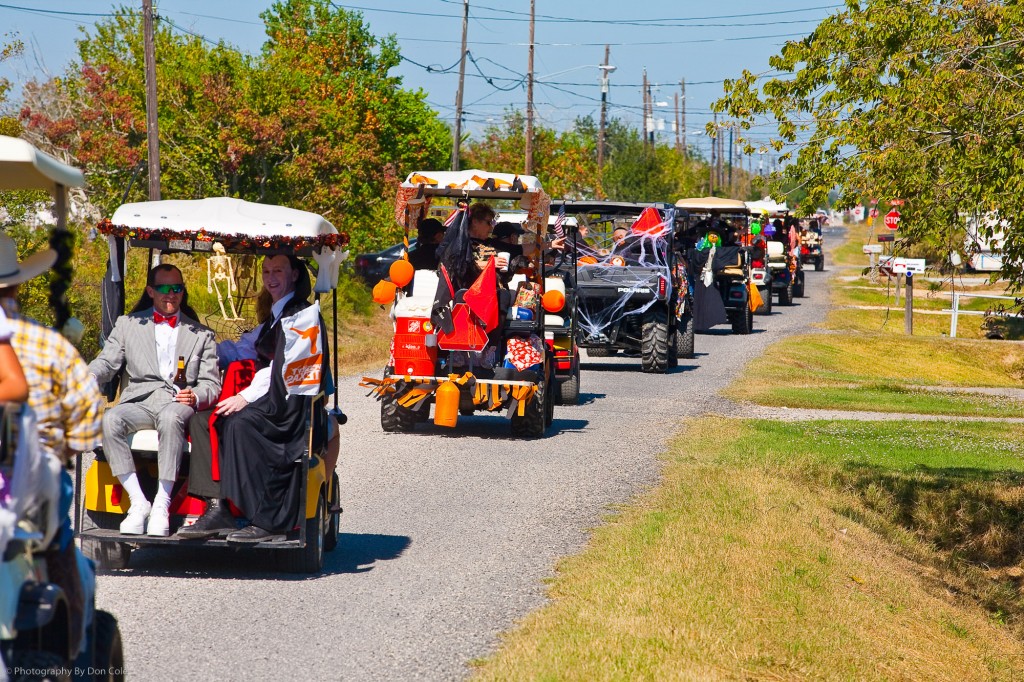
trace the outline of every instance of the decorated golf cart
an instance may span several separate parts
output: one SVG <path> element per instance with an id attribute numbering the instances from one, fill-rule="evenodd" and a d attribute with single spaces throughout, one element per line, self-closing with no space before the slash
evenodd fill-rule
<path id="1" fill-rule="evenodd" d="M 95 570 L 76 548 L 77 576 L 64 575 L 64 580 L 78 583 L 70 589 L 83 597 L 84 615 L 79 633 L 74 631 L 71 602 L 73 595 L 68 593 L 58 576 L 48 575 L 44 553 L 59 546 L 68 511 L 62 507 L 62 466 L 57 457 L 40 447 L 34 415 L 27 405 L 8 404 L 0 410 L 0 679 L 34 680 L 53 679 L 119 680 L 124 665 L 118 621 L 111 613 L 95 609 Z M 0 190 L 44 190 L 53 195 L 56 221 L 50 240 L 58 252 L 57 270 L 70 266 L 72 239 L 67 229 L 68 188 L 85 186 L 82 172 L 42 153 L 23 140 L 0 135 Z M 68 282 L 58 277 L 51 283 L 51 297 L 58 326 L 62 326 L 70 319 L 62 289 Z"/>
<path id="2" fill-rule="evenodd" d="M 572 219 L 566 234 L 566 245 L 559 266 L 573 290 L 578 345 L 586 349 L 590 357 L 608 357 L 620 352 L 639 355 L 643 372 L 660 373 L 677 364 L 679 358 L 693 358 L 693 330 L 688 281 L 674 239 L 675 209 L 667 204 L 591 201 L 567 201 L 557 203 L 554 208 Z"/>
<path id="3" fill-rule="evenodd" d="M 110 256 L 103 294 L 103 334 L 109 334 L 117 317 L 124 312 L 126 248 L 139 247 L 212 259 L 223 253 L 264 256 L 282 254 L 313 258 L 319 266 L 316 274 L 314 314 L 319 317 L 319 295 L 331 292 L 335 321 L 337 317 L 337 274 L 347 237 L 319 215 L 280 206 L 257 204 L 231 198 L 211 198 L 196 200 L 166 200 L 122 205 L 97 228 L 108 239 Z M 335 323 L 333 346 L 300 340 L 301 330 L 285 326 L 285 347 L 301 350 L 293 361 L 286 353 L 284 366 L 274 368 L 283 375 L 288 394 L 308 401 L 303 424 L 305 448 L 292 466 L 302 471 L 299 499 L 305 521 L 281 539 L 245 544 L 246 548 L 279 552 L 288 571 L 316 573 L 322 569 L 323 553 L 336 547 L 340 512 L 338 477 L 324 466 L 327 419 L 344 424 L 335 384 L 332 409 L 327 411 L 328 374 L 324 369 L 332 347 L 336 347 L 337 327 Z M 119 529 L 130 502 L 100 451 L 77 489 L 76 506 L 81 517 L 79 526 L 83 549 L 104 568 L 125 568 L 134 548 L 145 545 L 226 547 L 229 543 L 219 535 L 203 539 L 184 539 L 175 533 L 204 513 L 205 502 L 188 494 L 188 455 L 184 456 L 172 495 L 169 536 L 124 534 Z M 157 431 L 137 431 L 129 441 L 143 490 L 150 496 L 156 485 Z M 228 397 L 228 387 L 244 388 L 239 382 L 227 381 L 220 398 Z M 332 373 L 337 377 L 337 356 Z"/>
<path id="4" fill-rule="evenodd" d="M 381 425 L 388 432 L 410 431 L 430 418 L 431 405 L 435 425 L 457 427 L 458 418 L 479 412 L 507 414 L 515 437 L 543 437 L 553 418 L 553 337 L 546 338 L 546 315 L 557 315 L 564 307 L 564 293 L 552 283 L 546 292 L 546 266 L 543 250 L 550 200 L 535 177 L 473 170 L 455 172 L 425 171 L 411 173 L 398 189 L 395 216 L 408 235 L 429 212 L 433 202 L 456 205 L 439 252 L 444 254 L 438 270 L 415 270 L 406 259 L 393 264 L 389 279 L 374 289 L 375 301 L 390 306 L 395 328 L 390 359 L 382 378 L 364 377 L 363 384 L 381 401 Z M 473 282 L 462 281 L 446 264 L 471 258 L 472 242 L 469 236 L 471 204 L 484 201 L 495 213 L 524 210 L 522 257 L 514 259 L 513 271 L 499 272 L 494 258 L 470 269 L 480 271 Z"/>
<path id="5" fill-rule="evenodd" d="M 758 289 L 751 276 L 751 248 L 743 244 L 744 235 L 748 234 L 749 211 L 744 202 L 716 197 L 680 199 L 675 207 L 688 213 L 686 226 L 680 230 L 682 238 L 695 245 L 688 250 L 691 274 L 695 282 L 695 321 L 697 331 L 705 331 L 719 324 L 730 324 L 734 334 L 750 334 L 753 328 L 753 313 L 762 303 Z"/>

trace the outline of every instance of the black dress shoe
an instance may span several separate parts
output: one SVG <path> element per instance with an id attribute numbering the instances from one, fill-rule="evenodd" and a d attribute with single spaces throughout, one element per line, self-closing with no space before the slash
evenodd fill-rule
<path id="1" fill-rule="evenodd" d="M 218 500 L 209 500 L 205 511 L 192 525 L 183 527 L 177 531 L 177 537 L 184 539 L 203 539 L 211 537 L 226 535 L 238 528 L 226 501 Z"/>
<path id="2" fill-rule="evenodd" d="M 279 541 L 285 539 L 285 535 L 264 529 L 254 525 L 250 525 L 240 530 L 235 531 L 229 534 L 226 539 L 228 543 L 247 544 L 253 544 L 268 541 Z"/>

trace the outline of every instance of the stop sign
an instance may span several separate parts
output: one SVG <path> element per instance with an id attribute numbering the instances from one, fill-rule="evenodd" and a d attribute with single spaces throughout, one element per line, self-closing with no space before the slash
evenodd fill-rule
<path id="1" fill-rule="evenodd" d="M 898 230 L 901 215 L 897 210 L 893 209 L 885 215 L 884 223 L 887 228 L 891 230 Z"/>

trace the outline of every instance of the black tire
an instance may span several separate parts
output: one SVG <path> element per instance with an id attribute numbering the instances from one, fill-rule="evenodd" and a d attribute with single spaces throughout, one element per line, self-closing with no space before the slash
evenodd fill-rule
<path id="1" fill-rule="evenodd" d="M 381 403 L 381 424 L 384 431 L 389 433 L 404 432 L 411 432 L 415 430 L 415 426 L 417 422 L 417 414 L 413 411 L 398 405 L 395 395 L 387 395 L 382 398 Z"/>
<path id="2" fill-rule="evenodd" d="M 90 559 L 102 570 L 118 570 L 127 568 L 133 548 L 129 544 L 116 542 L 102 542 L 95 540 L 83 538 L 81 542 L 81 550 L 84 556 Z M 95 529 L 118 530 L 123 517 L 117 514 L 85 510 L 82 516 L 82 531 Z"/>
<path id="3" fill-rule="evenodd" d="M 780 289 L 778 293 L 778 304 L 784 306 L 789 306 L 793 304 L 793 286 L 791 280 L 784 289 Z"/>
<path id="4" fill-rule="evenodd" d="M 306 519 L 306 546 L 300 549 L 282 551 L 286 571 L 292 573 L 317 574 L 322 571 L 325 546 L 324 540 L 327 526 L 324 495 L 322 491 L 318 497 L 316 512 L 314 518 Z"/>
<path id="5" fill-rule="evenodd" d="M 676 334 L 676 354 L 678 359 L 692 359 L 695 357 L 694 342 L 695 337 L 694 326 L 694 321 L 691 314 L 686 313 L 679 322 Z"/>
<path id="6" fill-rule="evenodd" d="M 819 256 L 814 265 L 814 270 L 819 272 L 824 270 L 824 255 Z"/>
<path id="7" fill-rule="evenodd" d="M 564 405 L 578 405 L 579 401 L 580 377 L 578 368 L 577 366 L 576 373 L 563 381 L 559 385 L 559 404 Z"/>
<path id="8" fill-rule="evenodd" d="M 642 371 L 646 373 L 664 373 L 668 367 L 669 354 L 668 343 L 669 329 L 666 310 L 659 305 L 655 305 L 645 313 L 642 325 L 641 357 Z"/>
<path id="9" fill-rule="evenodd" d="M 740 335 L 745 335 L 750 334 L 753 328 L 753 314 L 748 304 L 743 309 L 735 312 L 731 318 L 732 326 L 732 333 Z"/>
<path id="10" fill-rule="evenodd" d="M 587 348 L 587 353 L 590 358 L 611 357 L 618 354 L 618 349 L 602 347 L 600 348 Z"/>
<path id="11" fill-rule="evenodd" d="M 511 417 L 511 432 L 514 437 L 523 438 L 539 438 L 544 436 L 547 427 L 550 423 L 552 412 L 549 403 L 552 396 L 546 381 L 542 381 L 533 399 L 526 406 L 522 416 L 518 416 L 518 407 Z"/>
<path id="12" fill-rule="evenodd" d="M 92 625 L 88 630 L 86 648 L 75 661 L 75 668 L 83 673 L 74 675 L 75 680 L 99 682 L 121 682 L 125 679 L 124 672 L 124 662 L 122 641 L 116 618 L 110 613 L 103 611 L 95 611 Z"/>
<path id="13" fill-rule="evenodd" d="M 331 482 L 331 493 L 329 497 L 329 501 L 327 513 L 327 523 L 326 532 L 324 538 L 324 551 L 331 552 L 337 547 L 340 533 L 340 511 L 332 512 L 331 510 L 340 506 L 340 483 L 336 472 L 333 472 Z"/>
<path id="14" fill-rule="evenodd" d="M 59 656 L 47 651 L 15 651 L 10 661 L 6 663 L 10 682 L 71 682 L 71 666 Z"/>
<path id="15" fill-rule="evenodd" d="M 762 305 L 757 308 L 754 314 L 763 315 L 771 315 L 773 306 L 773 301 L 770 287 L 758 287 L 758 290 L 762 298 Z"/>
<path id="16" fill-rule="evenodd" d="M 802 270 L 798 270 L 795 274 L 795 281 L 793 287 L 793 298 L 801 298 L 805 297 L 804 274 Z"/>

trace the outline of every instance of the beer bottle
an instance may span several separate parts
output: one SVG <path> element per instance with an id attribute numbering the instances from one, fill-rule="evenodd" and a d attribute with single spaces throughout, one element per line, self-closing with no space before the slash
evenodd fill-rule
<path id="1" fill-rule="evenodd" d="M 178 361 L 176 374 L 173 381 L 174 385 L 180 390 L 185 390 L 188 386 L 185 369 L 185 363 L 184 356 L 179 356 Z"/>

